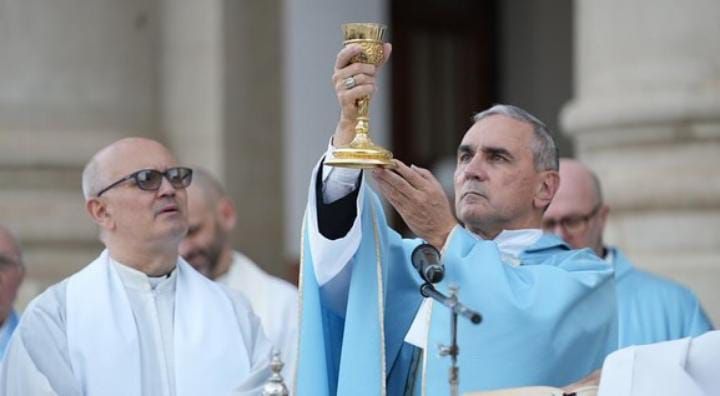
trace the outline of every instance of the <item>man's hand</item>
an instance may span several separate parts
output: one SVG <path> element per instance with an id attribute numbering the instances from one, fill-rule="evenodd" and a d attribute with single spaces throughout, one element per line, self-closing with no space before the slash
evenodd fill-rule
<path id="1" fill-rule="evenodd" d="M 382 64 L 377 66 L 368 64 L 356 63 L 350 63 L 351 58 L 361 52 L 361 47 L 357 44 L 344 47 L 337 55 L 332 81 L 341 109 L 340 118 L 333 139 L 333 146 L 338 147 L 349 144 L 355 136 L 354 128 L 358 113 L 357 100 L 365 96 L 372 96 L 376 89 L 376 75 L 378 68 L 387 62 L 392 49 L 390 43 L 385 43 L 384 48 L 384 54 L 385 58 Z M 351 77 L 355 80 L 355 86 L 349 89 L 345 84 L 346 80 Z"/>
<path id="2" fill-rule="evenodd" d="M 412 231 L 418 236 L 437 248 L 442 249 L 450 232 L 457 222 L 451 211 L 448 199 L 436 178 L 427 170 L 413 165 L 409 167 L 398 160 L 394 160 L 395 166 L 394 170 L 384 169 L 373 170 L 373 176 L 381 193 L 399 213 Z"/>

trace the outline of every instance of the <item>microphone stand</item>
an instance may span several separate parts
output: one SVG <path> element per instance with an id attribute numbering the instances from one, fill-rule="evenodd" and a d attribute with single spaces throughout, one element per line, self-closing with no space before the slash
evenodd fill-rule
<path id="1" fill-rule="evenodd" d="M 459 347 L 457 341 L 457 321 L 458 315 L 462 315 L 476 325 L 482 321 L 482 316 L 478 313 L 470 309 L 458 300 L 458 295 L 459 287 L 453 285 L 449 287 L 450 295 L 446 296 L 435 289 L 431 283 L 427 282 L 420 287 L 420 293 L 425 297 L 432 298 L 451 310 L 451 342 L 450 346 L 440 346 L 440 356 L 451 356 L 451 366 L 449 370 L 449 374 L 450 396 L 458 396 L 459 378 L 459 368 L 457 364 L 457 357 L 459 353 Z"/>

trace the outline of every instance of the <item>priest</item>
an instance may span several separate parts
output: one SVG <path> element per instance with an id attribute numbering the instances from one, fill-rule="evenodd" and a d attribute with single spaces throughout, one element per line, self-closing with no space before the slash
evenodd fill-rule
<path id="1" fill-rule="evenodd" d="M 178 256 L 178 246 L 188 229 L 186 189 L 192 181 L 192 170 L 178 165 L 170 152 L 158 142 L 142 138 L 126 138 L 112 144 L 98 152 L 85 167 L 81 178 L 86 210 L 100 230 L 100 239 L 107 249 L 82 270 L 50 288 L 29 304 L 11 341 L 0 375 L 0 395 L 227 395 L 237 390 L 252 392 L 259 390 L 270 374 L 268 367 L 271 345 L 264 335 L 258 320 L 244 299 L 201 275 Z"/>
<path id="2" fill-rule="evenodd" d="M 617 347 L 617 325 L 612 270 L 588 250 L 572 250 L 556 236 L 542 235 L 542 213 L 550 203 L 559 183 L 557 146 L 543 123 L 515 106 L 499 105 L 477 114 L 459 146 L 455 176 L 456 220 L 438 181 L 427 170 L 395 161 L 395 168 L 370 171 L 378 191 L 397 210 L 418 239 L 404 239 L 388 226 L 383 208 L 364 171 L 324 166 L 334 147 L 345 145 L 352 139 L 357 99 L 375 92 L 376 66 L 349 63 L 360 49 L 350 45 L 338 53 L 333 80 L 342 113 L 328 152 L 313 170 L 303 231 L 301 282 L 302 310 L 297 390 L 299 395 L 410 394 L 447 394 L 449 359 L 438 356 L 437 345 L 450 343 L 450 314 L 442 305 L 423 299 L 418 290 L 421 281 L 410 261 L 410 252 L 424 240 L 441 250 L 446 276 L 436 287 L 447 294 L 449 284 L 460 286 L 460 300 L 483 315 L 484 321 L 478 327 L 463 319 L 458 322 L 460 381 L 460 392 L 530 385 L 565 385 L 581 378 L 600 367 L 605 356 Z"/>
<path id="3" fill-rule="evenodd" d="M 590 248 L 609 265 L 614 268 L 619 319 L 619 347 L 647 344 L 700 335 L 712 329 L 712 324 L 692 290 L 676 282 L 636 268 L 619 248 L 605 245 L 603 236 L 610 208 L 604 201 L 599 179 L 586 165 L 576 160 L 563 158 L 560 162 L 561 183 L 557 193 L 544 215 L 543 226 L 546 231 L 553 232 L 575 248 Z"/>

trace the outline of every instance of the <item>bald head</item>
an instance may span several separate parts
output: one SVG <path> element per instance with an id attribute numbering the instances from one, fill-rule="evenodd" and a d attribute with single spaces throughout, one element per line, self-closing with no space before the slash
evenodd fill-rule
<path id="1" fill-rule="evenodd" d="M 214 208 L 219 200 L 227 195 L 223 186 L 211 173 L 204 169 L 199 167 L 195 167 L 193 175 L 193 183 L 190 188 L 190 193 L 191 199 L 195 198 L 196 193 L 201 194 L 205 204 L 210 208 Z"/>
<path id="2" fill-rule="evenodd" d="M 134 156 L 144 153 L 149 153 L 162 152 L 172 159 L 173 157 L 169 150 L 160 143 L 154 140 L 140 137 L 129 137 L 117 141 L 107 146 L 96 153 L 85 166 L 82 175 L 82 186 L 83 194 L 86 200 L 97 195 L 98 192 L 113 182 L 122 173 L 123 164 L 127 165 L 127 159 Z"/>
<path id="3" fill-rule="evenodd" d="M 561 193 L 567 193 L 576 197 L 580 200 L 590 202 L 594 205 L 603 201 L 602 192 L 599 180 L 594 172 L 589 169 L 586 165 L 577 160 L 568 158 L 564 158 L 560 160 L 560 168 L 559 172 L 561 178 L 560 187 L 556 195 Z"/>
<path id="4" fill-rule="evenodd" d="M 596 175 L 585 164 L 573 159 L 561 159 L 559 172 L 560 176 L 560 183 L 559 188 L 544 216 L 544 226 L 547 231 L 553 232 L 560 236 L 574 248 L 591 248 L 599 255 L 603 256 L 604 250 L 602 237 L 608 212 L 608 207 L 604 205 L 600 183 Z"/>

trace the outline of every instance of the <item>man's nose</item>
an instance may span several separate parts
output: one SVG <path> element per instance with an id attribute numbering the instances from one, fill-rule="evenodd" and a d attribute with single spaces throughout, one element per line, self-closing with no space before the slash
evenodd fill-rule
<path id="1" fill-rule="evenodd" d="M 174 196 L 177 190 L 172 185 L 167 179 L 167 178 L 163 176 L 161 180 L 161 184 L 157 193 L 161 196 Z"/>
<path id="2" fill-rule="evenodd" d="M 465 165 L 463 172 L 466 179 L 470 179 L 483 180 L 487 179 L 487 171 L 481 155 L 476 155 Z"/>

